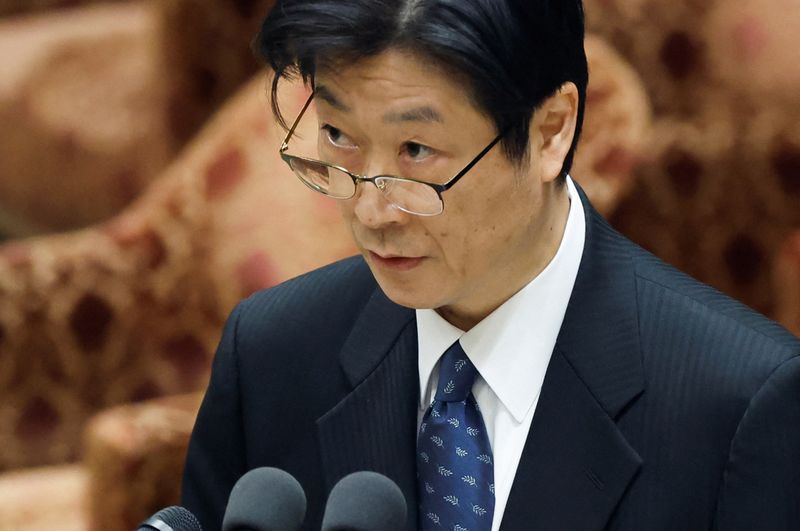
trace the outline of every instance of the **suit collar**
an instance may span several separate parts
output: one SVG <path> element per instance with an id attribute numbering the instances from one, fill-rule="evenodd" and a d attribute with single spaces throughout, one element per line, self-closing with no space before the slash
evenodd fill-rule
<path id="1" fill-rule="evenodd" d="M 586 242 L 574 288 L 547 372 L 541 394 L 504 514 L 501 530 L 603 529 L 641 467 L 641 457 L 628 443 L 614 420 L 644 389 L 644 380 L 639 340 L 634 271 L 628 251 L 630 244 L 609 227 L 589 203 L 583 191 L 579 188 L 586 215 Z"/>
<path id="2" fill-rule="evenodd" d="M 377 286 L 359 315 L 340 352 L 340 363 L 351 386 L 356 387 L 380 364 L 396 341 L 400 333 L 414 319 L 414 310 L 397 305 L 387 298 L 383 292 Z M 416 348 L 411 360 L 416 366 Z"/>
<path id="3" fill-rule="evenodd" d="M 578 186 L 586 217 L 586 241 L 578 274 L 557 341 L 557 345 L 592 394 L 611 418 L 616 418 L 622 409 L 644 389 L 644 378 L 639 337 L 638 314 L 634 267 L 630 253 L 631 244 L 615 231 L 590 204 L 583 190 Z"/>

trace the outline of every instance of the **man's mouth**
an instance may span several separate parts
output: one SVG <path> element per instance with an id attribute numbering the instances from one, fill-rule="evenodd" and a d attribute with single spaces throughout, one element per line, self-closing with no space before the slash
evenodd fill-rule
<path id="1" fill-rule="evenodd" d="M 424 257 L 409 257 L 397 255 L 390 253 L 384 253 L 380 254 L 370 250 L 368 252 L 370 260 L 373 264 L 379 267 L 396 271 L 408 271 L 415 268 L 423 261 Z"/>

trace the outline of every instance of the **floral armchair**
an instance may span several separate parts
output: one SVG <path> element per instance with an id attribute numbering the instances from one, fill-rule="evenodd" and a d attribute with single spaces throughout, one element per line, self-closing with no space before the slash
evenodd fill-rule
<path id="1" fill-rule="evenodd" d="M 641 74 L 654 111 L 648 160 L 638 166 L 633 188 L 610 218 L 622 232 L 677 267 L 790 326 L 777 302 L 787 295 L 775 287 L 775 261 L 787 237 L 800 226 L 800 62 L 794 42 L 800 28 L 800 7 L 791 0 L 585 0 L 587 26 L 605 38 Z"/>

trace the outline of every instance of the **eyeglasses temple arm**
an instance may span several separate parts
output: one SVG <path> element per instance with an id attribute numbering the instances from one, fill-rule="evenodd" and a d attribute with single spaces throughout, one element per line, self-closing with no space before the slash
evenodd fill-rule
<path id="1" fill-rule="evenodd" d="M 315 93 L 313 90 L 310 95 L 299 114 L 290 128 L 285 138 L 280 147 L 280 152 L 282 153 L 288 149 L 288 143 L 292 136 L 301 119 L 314 98 Z"/>
<path id="2" fill-rule="evenodd" d="M 441 185 L 436 187 L 439 192 L 444 192 L 453 186 L 483 158 L 505 135 L 507 131 L 503 131 L 488 145 L 465 167 L 457 174 L 447 182 Z"/>

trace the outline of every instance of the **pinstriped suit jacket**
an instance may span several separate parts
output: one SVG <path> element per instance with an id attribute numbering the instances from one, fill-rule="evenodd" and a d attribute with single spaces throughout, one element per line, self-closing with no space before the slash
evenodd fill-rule
<path id="1" fill-rule="evenodd" d="M 664 264 L 611 229 L 580 191 L 586 213 L 587 238 L 582 261 L 503 519 L 502 530 L 608 530 L 631 531 L 720 530 L 800 530 L 800 342 L 776 324 Z M 219 528 L 230 490 L 245 470 L 268 465 L 289 471 L 302 483 L 310 503 L 304 529 L 319 529 L 327 493 L 337 480 L 355 470 L 376 470 L 397 482 L 408 500 L 411 530 L 416 522 L 415 449 L 418 390 L 415 312 L 394 304 L 383 295 L 364 262 L 356 256 L 251 296 L 235 309 L 227 323 L 215 358 L 211 381 L 192 436 L 184 475 L 183 504 L 197 515 L 206 530 Z"/>

